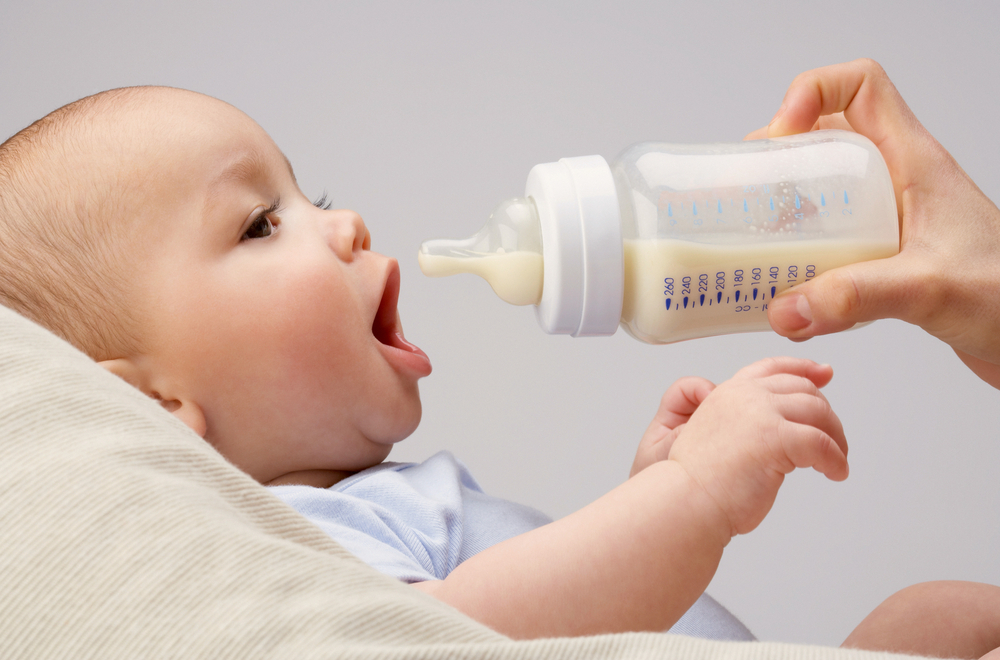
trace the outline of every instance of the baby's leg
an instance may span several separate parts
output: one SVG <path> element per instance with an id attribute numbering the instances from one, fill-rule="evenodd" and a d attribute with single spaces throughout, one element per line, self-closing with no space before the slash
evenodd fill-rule
<path id="1" fill-rule="evenodd" d="M 881 604 L 855 629 L 842 645 L 846 647 L 949 658 L 977 659 L 990 653 L 988 660 L 1000 660 L 1000 652 L 995 651 L 1000 645 L 1000 587 L 972 582 L 940 581 L 918 584 L 899 591 Z"/>

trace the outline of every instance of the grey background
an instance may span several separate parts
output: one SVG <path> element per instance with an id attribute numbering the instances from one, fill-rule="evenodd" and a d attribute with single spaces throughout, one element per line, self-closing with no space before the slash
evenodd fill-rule
<path id="1" fill-rule="evenodd" d="M 837 645 L 873 606 L 907 584 L 936 578 L 1000 582 L 998 561 L 1000 395 L 963 368 L 948 347 L 901 322 L 883 321 L 856 331 L 796 345 L 769 333 L 722 337 L 665 346 L 645 346 L 621 332 L 611 338 L 577 339 L 543 335 L 529 309 L 507 306 L 473 275 L 432 281 L 419 274 L 415 256 L 421 239 L 471 235 L 501 199 L 520 194 L 532 164 L 596 152 L 610 159 L 632 142 L 653 139 L 677 142 L 738 140 L 770 119 L 794 75 L 807 69 L 867 55 L 881 62 L 915 112 L 992 199 L 999 199 L 998 165 L 996 5 L 988 2 L 585 2 L 226 2 L 219 0 L 48 2 L 3 0 L 0 10 L 0 138 L 63 104 L 100 90 L 124 85 L 161 84 L 193 89 L 229 101 L 256 119 L 288 154 L 307 196 L 328 191 L 336 205 L 359 210 L 372 230 L 374 248 L 400 259 L 403 276 L 401 311 L 408 337 L 429 353 L 435 372 L 422 383 L 424 423 L 391 456 L 396 460 L 421 459 L 445 447 L 467 462 L 487 490 L 564 516 L 625 479 L 636 445 L 664 390 L 675 378 L 693 373 L 718 381 L 759 357 L 789 353 L 833 364 L 837 375 L 826 391 L 850 437 L 852 475 L 839 485 L 808 471 L 790 475 L 771 514 L 753 534 L 734 539 L 709 590 L 763 639 Z"/>

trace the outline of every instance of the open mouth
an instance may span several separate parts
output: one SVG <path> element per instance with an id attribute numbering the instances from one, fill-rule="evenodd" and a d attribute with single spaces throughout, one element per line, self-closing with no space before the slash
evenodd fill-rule
<path id="1" fill-rule="evenodd" d="M 393 351 L 405 365 L 425 375 L 430 374 L 430 361 L 423 351 L 405 339 L 399 320 L 397 307 L 400 287 L 400 274 L 397 261 L 391 260 L 390 265 L 381 299 L 372 324 L 372 332 L 376 340 Z"/>
<path id="2" fill-rule="evenodd" d="M 372 327 L 373 334 L 380 343 L 388 346 L 397 347 L 395 343 L 397 335 L 402 335 L 399 327 L 397 306 L 399 293 L 400 277 L 398 266 L 394 263 L 390 268 L 378 309 L 375 316 Z"/>

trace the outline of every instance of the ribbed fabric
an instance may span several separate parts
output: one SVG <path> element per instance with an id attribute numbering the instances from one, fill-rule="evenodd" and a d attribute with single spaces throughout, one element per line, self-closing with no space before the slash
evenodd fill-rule
<path id="1" fill-rule="evenodd" d="M 513 642 L 413 589 L 362 565 L 315 527 L 237 469 L 157 405 L 54 336 L 0 306 L 0 658 L 146 659 L 365 658 L 467 658 L 524 659 L 683 658 L 687 660 L 843 660 L 892 656 L 781 644 L 712 642 L 674 635 L 644 634 Z"/>

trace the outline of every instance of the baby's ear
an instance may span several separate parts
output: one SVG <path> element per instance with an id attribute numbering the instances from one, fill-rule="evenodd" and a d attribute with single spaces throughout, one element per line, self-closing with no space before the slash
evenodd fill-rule
<path id="1" fill-rule="evenodd" d="M 151 397 L 151 393 L 145 385 L 144 380 L 141 376 L 140 372 L 134 362 L 128 359 L 122 358 L 98 361 L 98 365 L 119 377 Z"/>
<path id="2" fill-rule="evenodd" d="M 197 403 L 182 396 L 178 396 L 172 392 L 161 392 L 151 386 L 149 376 L 132 361 L 126 358 L 119 358 L 96 362 L 98 365 L 121 378 L 150 397 L 158 401 L 164 409 L 174 415 L 197 434 L 204 439 L 207 429 L 207 425 L 203 410 Z"/>

